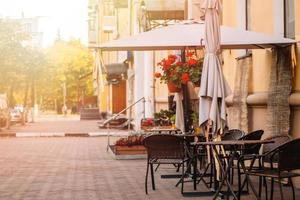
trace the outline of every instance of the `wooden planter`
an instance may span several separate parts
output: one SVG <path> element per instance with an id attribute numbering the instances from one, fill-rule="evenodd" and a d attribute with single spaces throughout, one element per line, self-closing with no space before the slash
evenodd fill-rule
<path id="1" fill-rule="evenodd" d="M 133 155 L 142 154 L 146 154 L 146 150 L 144 146 L 140 145 L 135 145 L 137 146 L 115 146 L 115 154 L 118 155 Z"/>
<path id="2" fill-rule="evenodd" d="M 140 159 L 145 159 L 147 154 L 147 152 L 144 146 L 140 145 L 130 146 L 121 146 L 111 145 L 109 149 L 115 159 L 120 160 Z"/>

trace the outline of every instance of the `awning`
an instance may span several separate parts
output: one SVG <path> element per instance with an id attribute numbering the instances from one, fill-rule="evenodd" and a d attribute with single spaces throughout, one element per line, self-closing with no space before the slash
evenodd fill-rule
<path id="1" fill-rule="evenodd" d="M 108 82 L 115 83 L 116 83 L 120 80 L 126 79 L 127 77 L 128 63 L 124 62 L 120 63 L 116 63 L 110 64 L 105 65 L 106 78 Z"/>
<path id="2" fill-rule="evenodd" d="M 187 24 L 182 24 L 170 25 L 165 27 L 154 29 L 150 31 L 141 33 L 130 37 L 116 40 L 97 46 L 89 46 L 92 48 L 98 48 L 103 51 L 136 51 L 159 50 L 183 50 L 187 48 L 204 48 L 204 23 L 189 23 Z M 246 49 L 269 48 L 275 45 L 288 45 L 297 42 L 294 40 L 256 32 L 243 30 L 236 28 L 221 26 L 221 49 Z"/>

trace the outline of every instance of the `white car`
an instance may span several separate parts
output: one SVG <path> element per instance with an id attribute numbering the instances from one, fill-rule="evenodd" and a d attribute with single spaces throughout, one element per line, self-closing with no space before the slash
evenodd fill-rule
<path id="1" fill-rule="evenodd" d="M 20 110 L 16 109 L 12 109 L 10 112 L 10 118 L 11 122 L 21 123 L 22 121 L 22 114 Z"/>

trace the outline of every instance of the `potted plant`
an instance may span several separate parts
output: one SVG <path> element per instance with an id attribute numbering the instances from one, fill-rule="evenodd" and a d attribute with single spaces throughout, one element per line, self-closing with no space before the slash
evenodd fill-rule
<path id="1" fill-rule="evenodd" d="M 170 126 L 172 125 L 172 121 L 171 117 L 175 115 L 174 111 L 168 110 L 160 110 L 160 112 L 156 113 L 154 113 L 154 122 L 156 126 Z"/>
<path id="2" fill-rule="evenodd" d="M 197 112 L 193 111 L 191 114 L 192 125 L 194 130 L 195 135 L 199 135 L 201 132 L 201 130 L 199 126 L 199 114 Z"/>
<path id="3" fill-rule="evenodd" d="M 174 93 L 175 92 L 180 92 L 181 90 L 182 84 L 186 84 L 190 81 L 194 83 L 195 84 L 199 82 L 200 80 L 202 66 L 203 60 L 201 59 L 197 59 L 195 55 L 193 53 L 189 52 L 188 52 L 186 56 L 186 62 L 181 62 L 179 57 L 175 55 L 169 55 L 167 59 L 165 58 L 160 62 L 157 64 L 160 66 L 161 72 L 156 72 L 155 74 L 155 78 L 159 78 L 162 83 L 164 83 L 168 84 L 168 88 L 170 92 Z"/>

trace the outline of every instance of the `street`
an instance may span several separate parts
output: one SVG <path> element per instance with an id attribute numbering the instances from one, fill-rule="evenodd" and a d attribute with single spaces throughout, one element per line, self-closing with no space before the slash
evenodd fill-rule
<path id="1" fill-rule="evenodd" d="M 64 136 L 65 134 L 83 136 L 81 135 L 99 136 L 108 134 L 106 129 L 99 129 L 97 122 L 100 120 L 80 120 L 79 115 L 67 115 L 67 116 L 51 114 L 43 114 L 37 117 L 35 123 L 29 122 L 24 125 L 16 124 L 11 126 L 10 129 L 2 129 L 0 132 L 0 136 L 12 136 L 16 135 L 18 137 L 27 137 L 31 136 L 35 137 L 42 136 Z M 115 135 L 125 135 L 129 134 L 127 130 L 115 130 L 111 129 L 110 134 Z"/>

